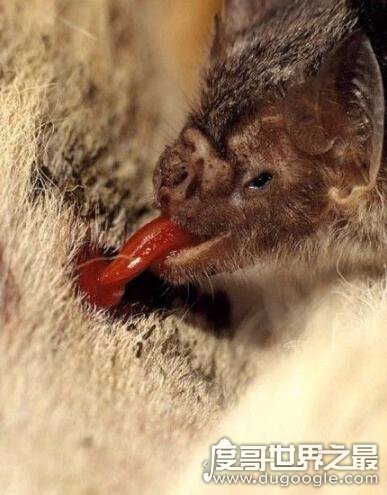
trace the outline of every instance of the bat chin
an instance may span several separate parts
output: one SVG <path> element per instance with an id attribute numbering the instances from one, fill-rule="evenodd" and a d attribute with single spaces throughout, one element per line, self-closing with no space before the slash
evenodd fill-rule
<path id="1" fill-rule="evenodd" d="M 210 275 L 214 275 L 218 273 L 228 271 L 227 264 L 231 257 L 226 254 L 231 252 L 230 248 L 231 242 L 231 234 L 225 234 L 206 240 L 196 245 L 171 254 L 155 267 L 154 269 L 160 277 L 175 285 L 181 285 L 193 282 L 198 282 Z"/>

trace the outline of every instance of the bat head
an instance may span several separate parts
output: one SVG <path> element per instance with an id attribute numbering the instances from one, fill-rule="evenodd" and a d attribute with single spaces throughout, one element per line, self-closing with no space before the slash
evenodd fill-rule
<path id="1" fill-rule="evenodd" d="M 238 75 L 228 60 L 239 41 L 223 26 L 222 43 L 215 41 L 213 52 L 215 64 L 209 72 L 200 110 L 191 116 L 176 142 L 165 150 L 156 168 L 154 182 L 157 202 L 163 213 L 201 239 L 199 245 L 170 258 L 164 265 L 164 276 L 178 283 L 219 272 L 230 271 L 253 263 L 285 259 L 299 254 L 303 246 L 315 238 L 321 238 L 339 224 L 345 225 L 359 208 L 375 193 L 382 163 L 385 109 L 382 77 L 376 56 L 367 37 L 358 31 L 351 34 L 323 59 L 318 69 L 310 74 L 292 78 L 285 84 L 268 85 L 263 75 L 255 73 L 255 83 L 242 51 L 239 55 Z M 255 50 L 253 63 L 259 66 L 259 51 Z M 243 31 L 243 15 L 238 28 Z M 283 50 L 283 57 L 288 59 L 289 53 Z M 225 56 L 224 46 L 231 46 Z"/>

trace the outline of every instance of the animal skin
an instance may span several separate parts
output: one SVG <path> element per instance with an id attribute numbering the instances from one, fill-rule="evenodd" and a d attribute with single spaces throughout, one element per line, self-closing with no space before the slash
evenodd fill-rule
<path id="1" fill-rule="evenodd" d="M 162 52 L 158 31 L 167 13 L 164 2 L 125 0 L 6 0 L 0 2 L 0 160 L 0 493 L 6 495 L 71 495 L 182 494 L 212 491 L 243 494 L 244 486 L 203 486 L 202 461 L 209 458 L 209 445 L 228 435 L 234 442 L 379 442 L 381 483 L 377 486 L 341 487 L 340 493 L 372 495 L 385 492 L 387 439 L 385 426 L 386 398 L 386 278 L 378 270 L 347 278 L 341 269 L 323 279 L 312 276 L 306 285 L 302 268 L 295 278 L 289 269 L 275 277 L 269 265 L 267 273 L 254 269 L 249 279 L 245 269 L 225 285 L 239 296 L 254 296 L 254 314 L 247 315 L 240 304 L 232 309 L 243 316 L 242 323 L 219 332 L 204 318 L 194 318 L 184 300 L 168 311 L 160 311 L 160 300 L 175 292 L 169 287 L 144 283 L 141 290 L 151 292 L 157 303 L 144 311 L 134 295 L 132 313 L 109 314 L 84 303 L 77 287 L 74 265 L 83 247 L 117 248 L 132 231 L 152 216 L 151 174 L 165 140 L 166 127 L 178 125 L 184 106 L 174 82 L 174 52 Z M 184 27 L 195 30 L 187 3 L 183 2 Z M 363 253 L 354 236 L 342 244 Z M 368 228 L 380 232 L 380 217 L 374 217 Z M 295 487 L 296 493 L 315 493 L 315 489 Z M 337 493 L 337 487 L 326 486 L 322 493 Z M 336 17 L 330 16 L 322 34 Z M 371 218 L 366 207 L 360 214 Z"/>
<path id="2" fill-rule="evenodd" d="M 161 64 L 158 35 L 152 21 L 163 18 L 163 10 L 157 2 L 138 9 L 137 2 L 115 1 L 38 0 L 1 2 L 1 53 L 2 67 L 0 87 L 1 114 L 0 237 L 0 487 L 1 495 L 141 493 L 162 493 L 185 464 L 183 453 L 186 444 L 192 443 L 213 423 L 226 405 L 232 405 L 253 374 L 254 363 L 248 359 L 252 352 L 186 320 L 184 303 L 181 311 L 142 311 L 137 304 L 131 314 L 116 318 L 83 304 L 81 295 L 76 291 L 75 262 L 84 245 L 118 246 L 150 210 L 151 173 L 165 131 L 164 122 L 173 122 L 174 106 L 181 106 L 174 87 L 168 91 L 168 66 Z M 153 296 L 159 298 L 167 290 L 163 287 Z M 176 473 L 170 471 L 171 463 L 176 465 Z"/>

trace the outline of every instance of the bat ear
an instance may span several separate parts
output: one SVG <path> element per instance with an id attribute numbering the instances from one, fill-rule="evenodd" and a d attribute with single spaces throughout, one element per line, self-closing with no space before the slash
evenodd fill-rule
<path id="1" fill-rule="evenodd" d="M 213 56 L 220 56 L 225 53 L 226 48 L 232 44 L 238 36 L 251 26 L 259 21 L 263 14 L 267 11 L 268 7 L 272 0 L 224 0 L 221 12 L 215 17 L 214 38 L 212 53 Z"/>
<path id="2" fill-rule="evenodd" d="M 312 83 L 290 91 L 285 106 L 285 119 L 289 133 L 298 147 L 309 154 L 315 155 L 328 152 L 332 153 L 332 165 L 336 173 L 337 184 L 331 191 L 331 195 L 337 202 L 344 203 L 375 186 L 382 160 L 383 153 L 385 106 L 383 80 L 378 61 L 368 38 L 362 32 L 356 32 L 341 45 L 325 64 Z"/>

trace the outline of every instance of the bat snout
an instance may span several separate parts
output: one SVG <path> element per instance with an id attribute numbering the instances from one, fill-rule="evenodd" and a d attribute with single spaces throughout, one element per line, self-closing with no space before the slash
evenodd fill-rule
<path id="1" fill-rule="evenodd" d="M 173 208 L 185 204 L 192 206 L 193 203 L 200 204 L 200 202 L 227 195 L 232 186 L 234 174 L 233 169 L 230 164 L 219 157 L 204 134 L 196 129 L 191 128 L 185 130 L 175 145 L 169 149 L 161 158 L 154 175 L 155 194 L 157 198 L 157 203 L 164 212 L 168 214 L 173 213 Z"/>

